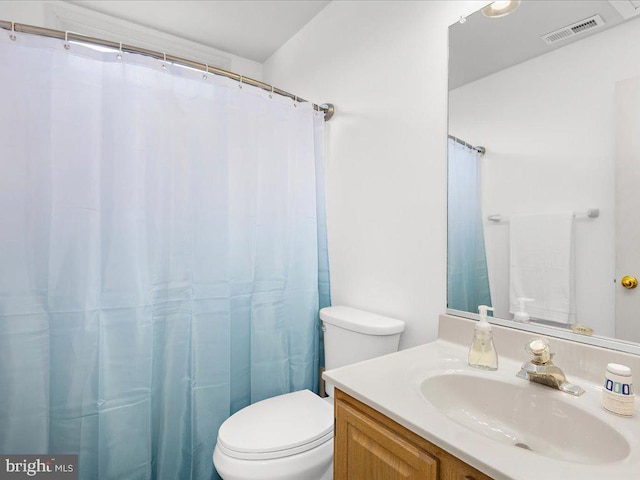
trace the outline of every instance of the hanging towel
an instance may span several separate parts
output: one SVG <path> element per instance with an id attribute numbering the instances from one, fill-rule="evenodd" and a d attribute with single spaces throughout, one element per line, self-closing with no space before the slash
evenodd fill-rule
<path id="1" fill-rule="evenodd" d="M 572 212 L 564 213 L 517 215 L 511 215 L 510 238 L 510 313 L 518 311 L 517 297 L 528 297 L 536 300 L 528 306 L 527 311 L 531 317 L 563 323 L 575 323 L 575 314 L 573 224 L 574 216 Z"/>

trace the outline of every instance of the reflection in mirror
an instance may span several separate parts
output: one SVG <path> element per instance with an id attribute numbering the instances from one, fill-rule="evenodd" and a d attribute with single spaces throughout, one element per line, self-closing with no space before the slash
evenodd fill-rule
<path id="1" fill-rule="evenodd" d="M 474 147 L 450 135 L 448 142 L 448 300 L 447 307 L 457 310 L 475 312 L 479 305 L 491 305 L 491 299 L 482 222 L 480 178 L 481 147 Z"/>
<path id="2" fill-rule="evenodd" d="M 636 52 L 640 41 L 640 2 L 578 1 L 523 1 L 511 14 L 493 19 L 477 12 L 450 27 L 449 122 L 448 309 L 475 313 L 479 304 L 493 305 L 495 317 L 507 320 L 514 326 L 544 325 L 550 335 L 570 336 L 574 332 L 640 343 L 640 290 L 623 287 L 622 277 L 640 277 L 640 200 L 636 200 L 640 182 L 640 58 Z"/>

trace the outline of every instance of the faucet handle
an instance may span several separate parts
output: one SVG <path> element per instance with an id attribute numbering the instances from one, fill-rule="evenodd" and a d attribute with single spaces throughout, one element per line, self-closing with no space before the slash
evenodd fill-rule
<path id="1" fill-rule="evenodd" d="M 540 364 L 545 364 L 552 358 L 553 354 L 549 350 L 549 344 L 546 338 L 539 337 L 534 339 L 526 344 L 525 349 L 528 352 L 533 355 L 533 363 Z"/>

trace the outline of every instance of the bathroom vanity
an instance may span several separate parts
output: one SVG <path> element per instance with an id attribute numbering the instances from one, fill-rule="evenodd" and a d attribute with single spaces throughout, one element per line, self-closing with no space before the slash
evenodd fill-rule
<path id="1" fill-rule="evenodd" d="M 640 471 L 640 410 L 637 404 L 635 417 L 625 418 L 608 413 L 601 406 L 601 381 L 608 362 L 623 363 L 640 372 L 640 358 L 636 355 L 550 338 L 550 345 L 557 365 L 565 371 L 567 378 L 584 389 L 584 394 L 576 396 L 516 377 L 528 355 L 523 346 L 536 336 L 519 330 L 494 326 L 494 338 L 499 357 L 499 368 L 496 372 L 473 369 L 467 365 L 468 346 L 473 334 L 474 321 L 442 314 L 439 326 L 439 337 L 435 342 L 364 362 L 325 372 L 324 378 L 335 386 L 335 478 L 342 480 L 402 479 L 481 480 L 492 478 L 519 480 L 580 478 L 585 479 L 615 478 L 620 480 L 635 479 Z"/>

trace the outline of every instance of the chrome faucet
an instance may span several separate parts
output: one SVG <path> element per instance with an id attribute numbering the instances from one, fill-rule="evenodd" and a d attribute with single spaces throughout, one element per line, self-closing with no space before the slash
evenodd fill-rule
<path id="1" fill-rule="evenodd" d="M 530 342 L 525 348 L 534 357 L 529 361 L 525 362 L 516 376 L 523 379 L 542 384 L 573 395 L 578 396 L 585 392 L 582 388 L 567 381 L 565 374 L 560 368 L 553 364 L 552 359 L 554 354 L 549 352 L 549 346 L 546 339 L 538 338 Z"/>

